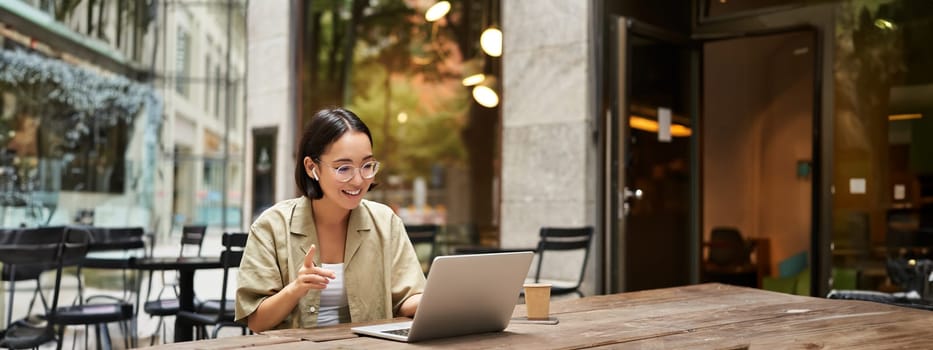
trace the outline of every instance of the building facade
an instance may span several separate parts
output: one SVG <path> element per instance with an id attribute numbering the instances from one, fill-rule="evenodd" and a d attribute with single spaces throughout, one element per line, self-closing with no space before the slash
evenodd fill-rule
<path id="1" fill-rule="evenodd" d="M 79 105 L 50 104 L 44 109 L 29 108 L 30 96 L 41 95 L 43 90 L 25 90 L 22 85 L 4 85 L 5 115 L 15 137 L 7 142 L 5 165 L 18 175 L 18 182 L 9 186 L 10 193 L 26 194 L 44 200 L 33 212 L 9 205 L 3 225 L 53 225 L 80 222 L 103 226 L 142 226 L 165 237 L 178 225 L 196 223 L 241 229 L 242 218 L 244 129 L 246 52 L 245 1 L 210 2 L 196 1 L 34 1 L 5 1 L 0 8 L 0 19 L 5 25 L 3 50 L 39 62 L 51 62 L 64 71 L 90 72 L 88 76 L 127 81 L 127 86 L 143 89 L 152 102 L 126 111 L 115 107 L 102 112 L 112 98 L 115 106 L 137 100 L 91 91 L 93 85 L 53 86 L 80 97 L 85 95 L 97 109 L 85 114 Z M 40 126 L 30 133 L 26 122 L 31 120 Z M 57 141 L 56 132 L 67 136 L 64 141 Z"/>
<path id="2" fill-rule="evenodd" d="M 925 137 L 929 122 L 926 88 L 930 80 L 929 50 L 923 43 L 929 32 L 930 5 L 921 1 L 746 2 L 702 1 L 610 2 L 504 1 L 482 25 L 493 22 L 502 28 L 503 42 L 498 84 L 502 89 L 493 132 L 482 135 L 492 147 L 492 173 L 467 179 L 488 178 L 496 185 L 472 189 L 492 192 L 480 205 L 492 210 L 494 239 L 474 242 L 509 248 L 528 247 L 536 242 L 539 228 L 546 226 L 593 226 L 597 233 L 583 288 L 587 294 L 646 289 L 717 280 L 760 287 L 781 279 L 794 279 L 796 292 L 823 296 L 832 288 L 895 290 L 901 287 L 886 281 L 885 260 L 922 256 L 931 250 L 917 236 L 929 229 L 930 178 Z M 275 105 L 279 129 L 297 127 L 309 98 L 300 81 L 303 51 L 295 47 L 310 34 L 300 17 L 290 16 L 290 26 L 277 22 L 302 6 L 298 1 L 250 3 L 250 28 L 274 24 L 278 34 L 293 40 L 292 46 L 262 29 L 251 33 L 268 45 L 252 54 L 291 66 L 266 65 L 248 73 L 271 81 L 254 90 L 268 95 L 254 111 Z M 746 275 L 718 276 L 709 255 L 716 255 L 713 232 L 737 232 L 744 246 L 739 263 L 755 266 Z M 278 175 L 275 201 L 295 195 L 288 178 Z M 278 156 L 292 154 L 294 138 L 280 134 L 275 143 Z M 279 157 L 275 168 L 288 172 L 295 160 Z M 408 9 L 417 14 L 434 2 L 410 2 Z M 451 2 L 454 10 L 468 9 L 472 1 Z M 572 267 L 559 265 L 548 268 L 559 274 Z"/>

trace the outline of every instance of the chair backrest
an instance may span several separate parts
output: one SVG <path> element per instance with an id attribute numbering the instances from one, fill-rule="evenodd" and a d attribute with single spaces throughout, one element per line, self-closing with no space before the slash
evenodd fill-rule
<path id="1" fill-rule="evenodd" d="M 41 265 L 45 266 L 51 264 L 56 271 L 55 284 L 52 299 L 52 304 L 49 310 L 53 315 L 46 315 L 47 319 L 52 319 L 58 306 L 61 284 L 62 271 L 64 267 L 78 265 L 83 261 L 89 249 L 90 243 L 90 235 L 86 229 L 57 226 L 55 227 L 25 228 L 13 231 L 5 231 L 0 237 L 0 263 L 18 265 Z M 47 330 L 51 330 L 55 325 L 51 322 L 47 322 Z"/>
<path id="2" fill-rule="evenodd" d="M 593 232 L 593 228 L 589 226 L 584 227 L 570 228 L 543 227 L 540 231 L 540 236 L 537 248 L 538 261 L 535 274 L 535 282 L 541 281 L 541 273 L 547 251 L 564 251 L 581 250 L 584 254 L 578 278 L 576 279 L 574 287 L 568 290 L 564 290 L 552 289 L 552 293 L 557 294 L 564 293 L 577 292 L 583 280 L 588 259 Z"/>
<path id="3" fill-rule="evenodd" d="M 144 231 L 142 227 L 113 227 L 103 228 L 93 227 L 87 229 L 91 236 L 91 240 L 90 251 L 107 251 L 122 250 L 145 249 Z"/>
<path id="4" fill-rule="evenodd" d="M 239 267 L 248 238 L 248 233 L 236 232 L 225 232 L 222 236 L 222 243 L 224 250 L 221 254 L 221 261 L 224 271 L 222 285 L 222 289 L 219 315 L 223 315 L 227 310 L 225 310 L 226 302 L 227 287 L 231 268 Z"/>
<path id="5" fill-rule="evenodd" d="M 711 232 L 707 261 L 715 265 L 726 266 L 740 265 L 750 263 L 751 245 L 742 236 L 739 230 L 733 227 L 714 227 Z"/>
<path id="6" fill-rule="evenodd" d="M 422 244 L 430 244 L 430 254 L 427 263 L 430 263 L 436 255 L 436 238 L 440 229 L 440 225 L 405 225 L 406 231 L 410 240 L 413 245 Z"/>
<path id="7" fill-rule="evenodd" d="M 193 246 L 197 248 L 197 256 L 201 256 L 201 250 L 207 227 L 203 225 L 186 225 L 182 227 L 181 248 L 180 246 L 179 257 L 184 256 L 186 246 L 190 247 Z"/>
<path id="8" fill-rule="evenodd" d="M 14 230 L 5 230 L 0 236 L 0 262 L 16 265 L 46 265 L 56 268 L 60 263 L 64 266 L 71 266 L 82 262 L 90 245 L 90 237 L 88 232 L 82 229 L 60 226 L 50 227 L 26 228 Z"/>
<path id="9" fill-rule="evenodd" d="M 0 276 L 0 280 L 5 281 L 18 281 L 38 279 L 42 272 L 55 268 L 54 260 L 50 259 L 45 264 L 20 264 L 4 263 L 2 267 L 2 276 Z M 0 245 L 9 245 L 16 244 L 24 228 L 5 228 L 0 230 Z M 4 261 L 1 256 L 0 261 Z"/>
<path id="10" fill-rule="evenodd" d="M 146 243 L 144 237 L 144 229 L 140 227 L 91 227 L 83 226 L 82 228 L 88 231 L 90 238 L 89 252 L 111 252 L 107 258 L 86 261 L 83 267 L 92 268 L 117 269 L 121 270 L 123 299 L 130 300 L 133 295 L 138 295 L 141 281 L 137 272 L 133 267 L 134 259 L 146 256 Z M 82 266 L 79 266 L 78 295 L 83 298 Z M 118 252 L 123 256 L 111 256 Z M 89 300 L 100 296 L 90 296 Z"/>
<path id="11" fill-rule="evenodd" d="M 243 249 L 245 248 L 248 237 L 248 233 L 238 232 L 225 232 L 222 237 L 222 243 L 224 250 L 221 254 L 221 261 L 225 268 L 230 267 L 238 267 L 243 254 Z"/>

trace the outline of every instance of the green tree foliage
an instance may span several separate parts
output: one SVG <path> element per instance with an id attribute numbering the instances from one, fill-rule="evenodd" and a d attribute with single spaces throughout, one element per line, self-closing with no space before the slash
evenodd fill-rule
<path id="1" fill-rule="evenodd" d="M 434 103 L 445 107 L 432 112 L 422 100 L 422 91 L 411 83 L 415 80 L 410 77 L 398 77 L 390 79 L 393 96 L 389 108 L 396 113 L 389 118 L 383 118 L 384 109 L 383 86 L 379 84 L 366 84 L 367 79 L 386 79 L 386 70 L 378 64 L 358 65 L 359 76 L 367 78 L 358 79 L 360 89 L 349 108 L 357 113 L 367 124 L 373 133 L 376 155 L 386 163 L 385 173 L 400 175 L 408 180 L 418 176 L 428 176 L 434 164 L 461 164 L 467 156 L 461 140 L 460 131 L 463 127 L 463 117 L 468 107 L 469 100 L 461 96 L 454 95 Z M 400 113 L 407 115 L 407 121 L 402 123 L 397 119 Z M 390 152 L 382 145 L 394 144 L 394 149 Z M 377 130 L 390 130 L 388 135 Z"/>
<path id="2" fill-rule="evenodd" d="M 466 154 L 461 137 L 461 131 L 469 109 L 468 90 L 459 85 L 459 66 L 461 62 L 455 31 L 444 25 L 426 22 L 422 14 L 400 0 L 386 1 L 334 0 L 313 2 L 307 12 L 306 65 L 308 69 L 302 79 L 309 88 L 305 90 L 306 116 L 320 109 L 335 105 L 345 105 L 363 118 L 373 134 L 377 156 L 386 163 L 385 173 L 400 175 L 406 179 L 430 175 L 432 166 L 465 162 Z M 400 112 L 408 116 L 404 124 L 398 120 Z"/>

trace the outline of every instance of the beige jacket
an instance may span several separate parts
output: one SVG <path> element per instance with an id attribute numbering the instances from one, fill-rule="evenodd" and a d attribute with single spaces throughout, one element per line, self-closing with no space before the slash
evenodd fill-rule
<path id="1" fill-rule="evenodd" d="M 410 296 L 424 292 L 425 278 L 420 264 L 400 218 L 386 205 L 364 200 L 350 213 L 344 257 L 344 283 L 352 322 L 392 318 L 397 314 L 400 306 Z M 267 210 L 252 224 L 238 274 L 238 286 L 236 294 L 236 320 L 242 322 L 255 311 L 264 299 L 277 293 L 294 279 L 311 244 L 319 244 L 312 213 L 311 200 L 301 197 L 280 202 Z M 300 300 L 298 306 L 275 329 L 316 327 L 321 291 L 313 289 Z M 315 264 L 320 265 L 320 256 L 314 256 Z"/>

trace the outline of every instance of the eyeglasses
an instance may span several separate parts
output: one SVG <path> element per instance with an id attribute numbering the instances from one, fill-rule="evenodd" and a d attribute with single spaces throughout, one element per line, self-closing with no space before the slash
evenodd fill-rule
<path id="1" fill-rule="evenodd" d="M 380 169 L 380 162 L 376 161 L 370 161 L 363 164 L 359 167 L 347 164 L 342 165 L 333 169 L 335 175 L 335 179 L 339 182 L 350 182 L 358 172 L 363 179 L 373 179 Z"/>

